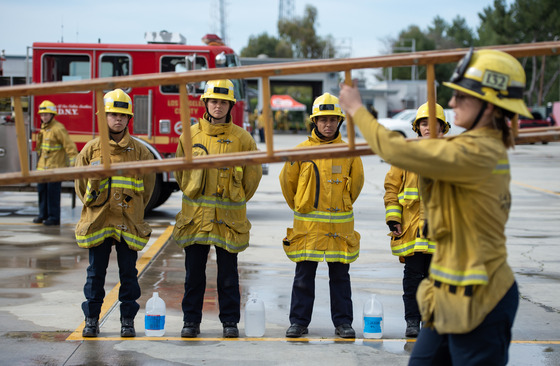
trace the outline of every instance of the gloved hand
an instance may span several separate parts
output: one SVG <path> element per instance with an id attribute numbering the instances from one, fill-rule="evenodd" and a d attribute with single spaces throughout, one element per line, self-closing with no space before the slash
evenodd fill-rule
<path id="1" fill-rule="evenodd" d="M 402 228 L 401 224 L 395 221 L 388 221 L 387 224 L 388 225 L 391 232 L 396 236 L 400 236 L 402 233 Z"/>

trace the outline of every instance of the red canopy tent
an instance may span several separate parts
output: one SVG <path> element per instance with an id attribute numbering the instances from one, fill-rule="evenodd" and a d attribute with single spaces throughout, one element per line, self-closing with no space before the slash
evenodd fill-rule
<path id="1" fill-rule="evenodd" d="M 271 109 L 274 111 L 278 110 L 297 111 L 305 111 L 307 106 L 295 100 L 289 95 L 272 95 L 270 103 L 271 103 Z"/>

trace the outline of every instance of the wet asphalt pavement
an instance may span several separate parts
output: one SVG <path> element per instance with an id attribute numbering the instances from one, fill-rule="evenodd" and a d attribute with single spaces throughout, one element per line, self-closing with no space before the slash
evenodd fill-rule
<path id="1" fill-rule="evenodd" d="M 87 251 L 76 246 L 73 234 L 74 227 L 80 216 L 81 204 L 72 209 L 70 195 L 63 194 L 61 227 L 48 227 L 30 223 L 37 212 L 37 196 L 32 193 L 0 192 L 0 365 L 342 365 L 406 365 L 415 342 L 405 339 L 402 297 L 402 265 L 391 255 L 384 218 L 383 195 L 383 179 L 389 167 L 376 156 L 363 157 L 366 184 L 355 206 L 356 229 L 362 236 L 360 257 L 351 267 L 356 340 L 344 340 L 335 337 L 329 307 L 327 265 L 321 262 L 317 273 L 315 307 L 307 339 L 288 340 L 283 336 L 289 324 L 288 313 L 295 264 L 287 259 L 280 244 L 287 227 L 292 225 L 292 214 L 282 196 L 278 180 L 282 164 L 271 164 L 269 176 L 264 176 L 257 192 L 248 205 L 248 215 L 252 224 L 250 248 L 239 255 L 242 305 L 250 293 L 256 293 L 264 301 L 266 310 L 266 332 L 263 338 L 245 338 L 243 308 L 239 339 L 223 339 L 217 305 L 215 256 L 211 250 L 207 270 L 207 284 L 200 337 L 190 340 L 180 338 L 182 323 L 181 303 L 184 277 L 183 251 L 168 236 L 176 214 L 180 209 L 180 192 L 174 193 L 168 201 L 146 218 L 153 226 L 152 240 L 141 255 L 154 256 L 153 260 L 142 264 L 140 310 L 136 320 L 137 339 L 119 338 L 119 312 L 115 294 L 118 283 L 118 271 L 114 254 L 108 270 L 106 285 L 106 299 L 100 337 L 94 340 L 81 340 L 83 288 L 87 264 Z M 513 206 L 507 228 L 509 262 L 515 272 L 521 294 L 520 305 L 514 326 L 509 365 L 560 365 L 560 143 L 517 146 L 511 154 Z M 384 335 L 382 340 L 362 339 L 362 308 L 370 293 L 378 294 L 384 306 Z M 153 291 L 157 291 L 167 304 L 166 333 L 161 339 L 144 337 L 144 308 Z M 275 148 L 289 148 L 306 138 L 301 135 L 275 135 Z"/>

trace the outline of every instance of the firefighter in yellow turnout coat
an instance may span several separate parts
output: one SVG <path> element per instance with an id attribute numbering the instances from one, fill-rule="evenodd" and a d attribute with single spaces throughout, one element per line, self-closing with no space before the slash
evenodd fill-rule
<path id="1" fill-rule="evenodd" d="M 55 104 L 45 99 L 40 105 L 38 112 L 42 121 L 40 130 L 37 136 L 36 148 L 38 157 L 37 170 L 44 170 L 74 166 L 75 157 L 78 153 L 76 145 L 71 139 L 64 125 L 56 120 L 57 110 Z M 60 214 L 61 182 L 50 182 L 46 183 L 38 183 L 37 185 L 39 208 L 39 215 L 33 219 L 33 223 L 42 223 L 48 226 L 60 224 Z"/>
<path id="2" fill-rule="evenodd" d="M 96 337 L 99 332 L 98 320 L 105 293 L 104 288 L 106 272 L 112 247 L 116 250 L 121 285 L 119 291 L 121 319 L 121 337 L 135 337 L 134 320 L 140 305 L 136 302 L 141 293 L 137 278 L 136 262 L 138 251 L 142 250 L 149 240 L 151 229 L 144 219 L 144 210 L 151 196 L 155 181 L 155 174 L 128 176 L 114 176 L 101 179 L 95 178 L 77 179 L 75 183 L 76 193 L 83 203 L 81 218 L 76 227 L 75 234 L 78 245 L 83 248 L 89 248 L 89 266 L 87 270 L 87 279 L 84 289 L 86 300 L 82 305 L 86 320 L 86 325 L 83 331 L 83 337 Z M 142 143 L 132 138 L 127 127 L 132 115 L 132 99 L 121 89 L 117 89 L 104 95 L 104 110 L 107 116 L 110 138 L 110 157 L 112 163 L 129 162 L 154 159 L 149 151 Z M 85 145 L 76 160 L 76 166 L 89 166 L 102 165 L 100 139 L 96 138 Z"/>
<path id="3" fill-rule="evenodd" d="M 421 280 L 428 277 L 431 259 L 436 247 L 435 242 L 427 240 L 424 233 L 426 227 L 419 189 L 419 178 L 417 174 L 392 165 L 384 181 L 385 192 L 384 199 L 386 211 L 386 222 L 391 231 L 391 248 L 393 255 L 398 256 L 400 261 L 404 263 L 403 282 L 403 299 L 405 311 L 405 320 L 407 324 L 404 336 L 411 337 L 416 337 L 420 330 L 420 322 L 421 318 L 416 299 L 416 292 Z M 430 132 L 428 122 L 428 102 L 418 108 L 416 116 L 411 127 L 421 137 L 430 137 Z M 446 120 L 443 108 L 436 103 L 436 117 L 438 121 L 438 130 L 435 135 L 445 134 L 450 130 L 450 125 Z"/>
<path id="4" fill-rule="evenodd" d="M 314 281 L 318 263 L 324 260 L 328 263 L 330 280 L 331 316 L 337 335 L 347 338 L 355 338 L 355 333 L 351 326 L 353 319 L 349 271 L 350 264 L 358 258 L 359 252 L 360 235 L 354 229 L 353 205 L 363 187 L 364 177 L 362 162 L 359 157 L 312 160 L 286 163 L 280 175 L 281 188 L 287 203 L 294 212 L 293 228 L 288 228 L 286 237 L 283 242 L 283 247 L 288 257 L 297 264 L 292 292 L 290 316 L 290 326 L 286 333 L 287 337 L 299 337 L 307 332 L 307 327 L 311 320 L 314 298 Z M 343 143 L 339 131 L 340 126 L 344 120 L 344 115 L 338 103 L 338 98 L 326 93 L 314 100 L 311 118 L 313 126 L 310 138 L 297 147 L 316 146 L 326 144 Z"/>
<path id="5" fill-rule="evenodd" d="M 341 104 L 357 124 L 372 149 L 389 163 L 417 173 L 422 177 L 420 186 L 428 223 L 428 237 L 438 243 L 430 266 L 430 278 L 422 281 L 418 290 L 417 299 L 425 326 L 421 330 L 410 359 L 410 365 L 505 365 L 508 360 L 508 348 L 511 341 L 511 330 L 518 303 L 518 292 L 513 273 L 507 262 L 505 227 L 511 205 L 510 176 L 507 148 L 514 145 L 507 119 L 515 119 L 517 114 L 531 115 L 522 99 L 525 85 L 525 73 L 520 63 L 510 55 L 496 50 L 470 51 L 459 64 L 450 81 L 443 84 L 455 90 L 449 103 L 455 113 L 455 123 L 468 131 L 448 139 L 426 139 L 408 144 L 403 138 L 379 125 L 363 106 L 357 88 L 343 85 L 340 96 Z"/>
<path id="6" fill-rule="evenodd" d="M 240 297 L 237 264 L 237 254 L 249 247 L 249 232 L 251 225 L 246 215 L 246 203 L 254 194 L 262 176 L 262 167 L 257 165 L 189 170 L 175 172 L 175 176 L 183 194 L 182 208 L 177 216 L 173 236 L 178 245 L 185 250 L 185 291 L 182 303 L 184 325 L 180 336 L 189 338 L 196 337 L 199 333 L 206 282 L 205 269 L 210 246 L 215 246 L 216 250 L 218 273 L 217 285 L 220 312 L 219 317 L 223 325 L 223 337 L 233 338 L 238 337 L 237 323 L 240 319 Z M 233 83 L 229 80 L 214 80 L 208 82 L 204 93 L 201 98 L 206 106 L 206 112 L 199 122 L 191 127 L 192 147 L 193 156 L 212 155 L 256 150 L 256 143 L 248 132 L 232 123 L 230 111 L 235 102 Z M 185 156 L 181 139 L 177 149 L 177 157 Z"/>

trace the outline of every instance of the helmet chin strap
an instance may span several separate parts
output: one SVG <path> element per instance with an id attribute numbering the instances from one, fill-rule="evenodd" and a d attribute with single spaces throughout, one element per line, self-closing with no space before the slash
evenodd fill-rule
<path id="1" fill-rule="evenodd" d="M 328 138 L 324 136 L 324 135 L 320 133 L 315 122 L 316 121 L 312 121 L 313 126 L 313 130 L 314 130 L 316 135 L 322 140 L 326 140 Z M 332 138 L 333 139 L 337 138 L 338 137 L 340 128 L 343 122 L 344 121 L 342 121 L 338 123 L 338 124 L 336 132 Z"/>
<path id="2" fill-rule="evenodd" d="M 483 101 L 483 103 L 476 117 L 474 122 L 470 128 L 468 128 L 468 130 L 472 130 L 477 125 L 481 118 L 487 106 L 487 102 L 485 101 Z"/>

